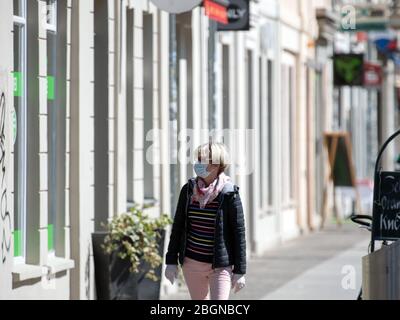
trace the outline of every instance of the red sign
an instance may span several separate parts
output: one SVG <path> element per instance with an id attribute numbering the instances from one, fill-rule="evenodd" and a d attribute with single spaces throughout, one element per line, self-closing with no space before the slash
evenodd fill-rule
<path id="1" fill-rule="evenodd" d="M 220 23 L 227 24 L 228 24 L 227 8 L 211 0 L 205 0 L 204 2 L 205 12 L 208 17 L 212 20 L 214 20 Z"/>
<path id="2" fill-rule="evenodd" d="M 377 87 L 381 86 L 382 82 L 382 68 L 380 64 L 369 62 L 365 62 L 364 65 L 364 86 L 367 87 Z"/>
<path id="3" fill-rule="evenodd" d="M 366 32 L 358 32 L 356 33 L 357 41 L 358 42 L 367 42 L 368 40 L 368 33 Z"/>

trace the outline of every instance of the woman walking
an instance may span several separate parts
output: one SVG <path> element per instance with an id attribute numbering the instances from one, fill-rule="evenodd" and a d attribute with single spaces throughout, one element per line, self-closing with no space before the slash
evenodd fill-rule
<path id="1" fill-rule="evenodd" d="M 190 179 L 181 189 L 173 224 L 166 256 L 166 263 L 165 276 L 173 284 L 178 275 L 178 264 L 181 265 L 183 273 L 192 300 L 228 300 L 231 288 L 236 293 L 245 286 L 246 258 L 245 223 L 242 205 L 238 190 L 239 186 L 234 185 L 229 176 L 225 175 L 228 164 L 228 155 L 225 146 L 219 143 L 208 143 L 196 148 L 197 161 L 194 165 L 194 170 L 197 176 Z"/>

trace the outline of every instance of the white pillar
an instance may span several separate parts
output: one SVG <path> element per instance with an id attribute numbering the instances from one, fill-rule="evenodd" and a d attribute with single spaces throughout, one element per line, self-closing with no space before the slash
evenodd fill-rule
<path id="1" fill-rule="evenodd" d="M 126 142 L 126 60 L 126 36 L 126 12 L 125 1 L 115 0 L 115 53 L 115 88 L 115 96 L 114 144 L 115 148 L 114 153 L 114 168 L 109 168 L 114 171 L 114 214 L 119 214 L 125 212 L 127 208 L 127 185 L 126 181 L 127 167 L 126 161 L 127 157 Z"/>
<path id="2" fill-rule="evenodd" d="M 87 31 L 93 29 L 88 25 L 93 24 L 93 1 L 86 1 L 72 0 L 71 62 L 71 89 L 70 93 L 71 109 L 71 117 L 70 124 L 71 128 L 70 163 L 70 200 L 71 244 L 71 257 L 75 262 L 75 268 L 71 272 L 71 286 L 70 291 L 71 299 L 81 299 L 90 298 L 87 294 L 89 288 L 93 289 L 93 285 L 87 274 L 87 265 L 90 261 L 91 243 L 91 233 L 94 229 L 93 220 L 94 203 L 88 200 L 91 192 L 93 163 L 91 155 L 93 131 L 93 121 L 90 116 L 90 109 L 89 105 L 93 104 L 93 87 L 91 83 L 93 75 L 88 72 L 88 65 L 94 64 L 91 46 L 93 33 Z"/>
<path id="3" fill-rule="evenodd" d="M 394 133 L 395 127 L 395 123 L 394 118 L 395 114 L 394 91 L 394 66 L 393 62 L 389 60 L 386 67 L 384 69 L 384 78 L 382 90 L 381 116 L 382 120 L 380 128 L 382 140 L 382 144 Z M 382 167 L 386 170 L 394 170 L 395 151 L 394 147 L 395 143 L 390 143 L 383 155 L 382 162 Z"/>

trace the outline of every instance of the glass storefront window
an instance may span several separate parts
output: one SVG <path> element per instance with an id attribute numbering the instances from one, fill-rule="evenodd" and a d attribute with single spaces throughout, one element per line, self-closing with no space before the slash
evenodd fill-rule
<path id="1" fill-rule="evenodd" d="M 26 214 L 26 196 L 27 185 L 26 181 L 27 173 L 27 132 L 26 123 L 27 116 L 26 101 L 27 101 L 26 88 L 26 0 L 14 0 L 14 27 L 13 31 L 14 41 L 14 69 L 13 73 L 14 83 L 14 106 L 16 121 L 13 126 L 18 126 L 14 147 L 14 229 L 13 233 L 14 243 L 14 257 L 19 257 L 22 262 L 25 256 Z"/>
<path id="2" fill-rule="evenodd" d="M 47 112 L 48 152 L 48 241 L 47 246 L 49 254 L 54 256 L 63 257 L 65 254 L 64 240 L 65 242 L 65 230 L 66 173 L 66 116 L 67 76 L 66 71 L 67 49 L 65 25 L 66 21 L 67 2 L 59 0 L 48 0 L 47 5 Z"/>
<path id="3" fill-rule="evenodd" d="M 52 0 L 47 0 L 47 26 L 46 24 L 47 31 L 47 93 L 48 127 L 48 249 L 51 254 L 55 251 L 55 234 L 57 222 L 57 193 L 58 189 L 57 182 L 57 138 L 58 133 L 57 122 L 57 108 L 61 107 L 57 103 L 55 86 L 56 85 L 57 47 L 57 39 L 56 26 L 53 24 L 56 20 L 56 1 Z"/>

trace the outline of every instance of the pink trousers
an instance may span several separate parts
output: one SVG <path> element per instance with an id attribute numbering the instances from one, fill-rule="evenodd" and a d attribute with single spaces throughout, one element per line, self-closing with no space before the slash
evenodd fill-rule
<path id="1" fill-rule="evenodd" d="M 212 264 L 197 261 L 188 257 L 184 257 L 182 268 L 183 275 L 192 300 L 228 300 L 231 288 L 232 266 L 220 268 L 212 269 Z"/>

